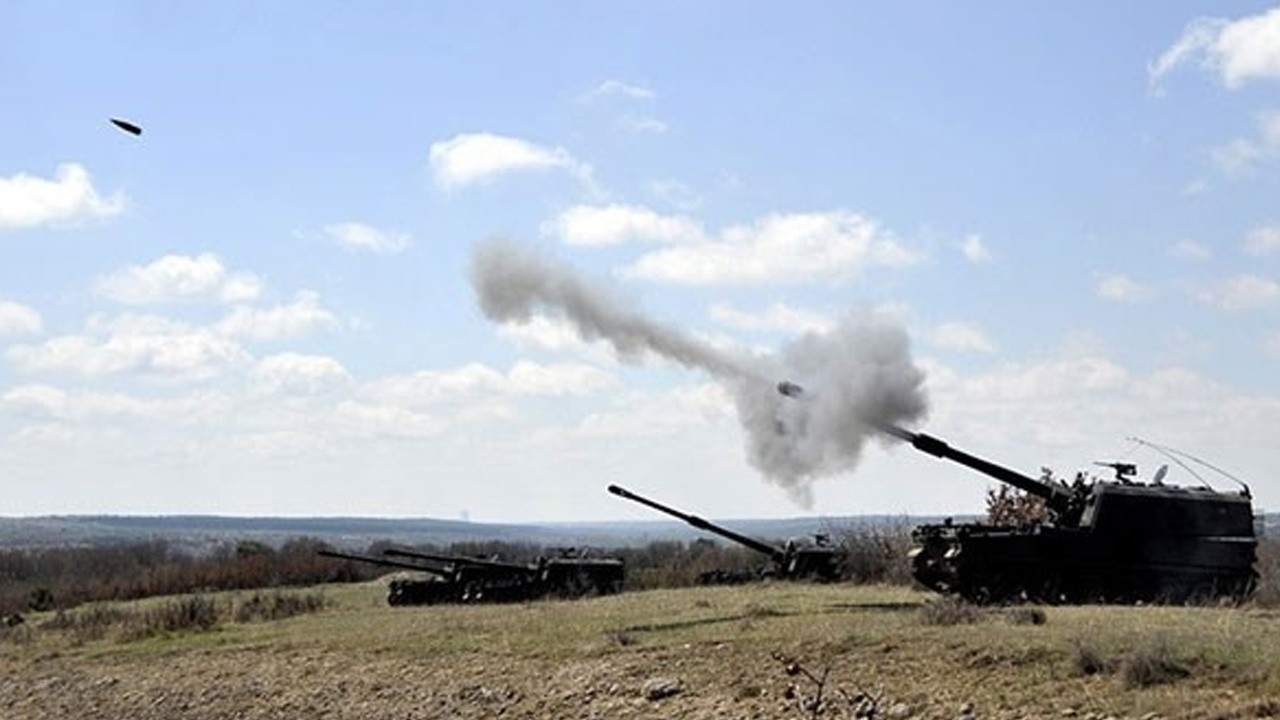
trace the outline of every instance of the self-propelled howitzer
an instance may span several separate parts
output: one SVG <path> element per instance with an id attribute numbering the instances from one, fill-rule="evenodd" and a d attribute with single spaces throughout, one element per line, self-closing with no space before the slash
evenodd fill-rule
<path id="1" fill-rule="evenodd" d="M 955 462 L 1045 501 L 1045 519 L 1019 524 L 945 523 L 916 527 L 910 554 L 914 577 L 927 588 L 981 602 L 1003 602 L 1027 599 L 1050 602 L 1131 601 L 1183 602 L 1187 600 L 1247 596 L 1255 585 L 1256 538 L 1249 489 L 1225 493 L 1206 486 L 1180 487 L 1163 484 L 1164 468 L 1145 483 L 1134 480 L 1138 470 L 1132 463 L 1099 463 L 1115 470 L 1114 480 L 1085 479 L 1082 472 L 1071 485 L 1049 480 L 1039 480 L 955 448 L 934 437 L 889 425 L 878 425 L 879 429 L 930 455 Z M 801 398 L 804 392 L 792 383 L 782 383 L 779 392 Z"/>
<path id="2" fill-rule="evenodd" d="M 521 564 L 483 558 L 400 549 L 387 549 L 384 554 L 449 563 L 461 578 L 470 578 L 470 584 L 477 593 L 512 599 L 530 599 L 549 595 L 559 597 L 611 594 L 621 591 L 625 577 L 625 565 L 619 557 L 595 557 L 572 550 L 565 550 L 554 556 L 540 558 L 533 564 Z"/>
<path id="3" fill-rule="evenodd" d="M 608 485 L 608 492 L 618 496 L 636 502 L 677 518 L 698 529 L 713 533 L 767 556 L 772 564 L 770 575 L 787 579 L 803 579 L 830 581 L 838 579 L 843 558 L 841 551 L 825 542 L 825 536 L 818 536 L 821 542 L 812 546 L 799 546 L 789 541 L 785 547 L 778 547 L 738 533 L 710 522 L 698 516 L 688 514 L 634 493 L 617 485 Z"/>

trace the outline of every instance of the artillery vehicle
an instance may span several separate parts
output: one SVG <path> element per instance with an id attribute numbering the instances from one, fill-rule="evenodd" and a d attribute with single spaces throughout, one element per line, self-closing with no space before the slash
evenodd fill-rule
<path id="1" fill-rule="evenodd" d="M 610 557 L 596 558 L 569 548 L 552 557 L 540 557 L 530 565 L 457 555 L 432 553 L 403 549 L 388 549 L 383 552 L 387 555 L 448 563 L 460 573 L 467 593 L 478 599 L 531 599 L 549 595 L 566 598 L 617 593 L 623 588 L 626 567 L 621 559 Z"/>
<path id="2" fill-rule="evenodd" d="M 770 567 L 763 573 L 748 575 L 718 571 L 704 573 L 699 582 L 717 584 L 731 582 L 740 582 L 759 577 L 774 577 L 791 580 L 802 580 L 831 581 L 838 579 L 844 559 L 843 551 L 829 543 L 825 535 L 815 535 L 815 543 L 809 547 L 789 541 L 781 548 L 738 533 L 710 522 L 698 516 L 687 514 L 632 492 L 617 485 L 610 484 L 607 489 L 610 493 L 636 502 L 677 518 L 698 529 L 718 535 L 766 556 L 771 562 Z"/>
<path id="3" fill-rule="evenodd" d="M 396 579 L 389 582 L 387 601 L 390 606 L 420 605 L 455 602 L 462 601 L 462 588 L 450 570 L 428 566 L 418 563 L 411 563 L 370 556 L 326 550 L 320 550 L 316 553 L 322 556 L 425 573 L 433 575 L 434 579 Z"/>
<path id="4" fill-rule="evenodd" d="M 926 587 L 977 602 L 1043 601 L 1048 602 L 1175 602 L 1219 598 L 1241 599 L 1251 593 L 1255 585 L 1256 537 L 1250 490 L 1243 482 L 1241 491 L 1218 491 L 1208 486 L 1182 487 L 1163 484 L 1166 466 L 1156 472 L 1149 483 L 1135 482 L 1136 466 L 1130 463 L 1100 463 L 1116 470 L 1115 480 L 1085 480 L 1082 472 L 1072 485 L 1037 479 L 954 448 L 938 438 L 886 424 L 879 429 L 922 452 L 963 465 L 1044 501 L 1046 519 L 1022 525 L 942 522 L 915 528 L 910 556 L 914 577 Z M 778 390 L 795 398 L 798 386 L 783 382 Z M 1166 454 L 1195 475 L 1176 455 L 1176 451 Z"/>

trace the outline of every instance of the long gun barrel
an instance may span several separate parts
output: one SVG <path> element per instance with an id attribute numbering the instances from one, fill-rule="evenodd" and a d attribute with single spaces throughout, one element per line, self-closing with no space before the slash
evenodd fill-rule
<path id="1" fill-rule="evenodd" d="M 609 493 L 634 501 L 679 519 L 698 529 L 714 533 L 768 556 L 777 562 L 785 562 L 787 556 L 783 550 L 711 523 L 700 517 L 684 513 L 654 501 L 631 492 L 619 486 L 610 484 L 608 488 Z"/>
<path id="2" fill-rule="evenodd" d="M 446 578 L 450 573 L 441 569 L 414 563 L 391 560 L 383 558 L 325 550 L 320 550 L 316 553 L 322 556 L 368 563 L 377 565 L 425 572 Z"/>
<path id="3" fill-rule="evenodd" d="M 468 565 L 516 571 L 528 572 L 532 570 L 529 566 L 513 563 L 454 555 L 429 553 L 404 549 L 391 548 L 384 550 L 384 555 L 404 557 L 463 565 Z"/>
<path id="4" fill-rule="evenodd" d="M 1016 471 L 951 447 L 945 441 L 926 434 L 914 432 L 887 423 L 876 425 L 877 429 L 908 443 L 920 451 L 956 462 L 1045 500 L 1047 506 L 1058 513 L 1067 512 L 1075 496 L 1067 489 L 1037 480 Z M 776 386 L 779 393 L 795 399 L 804 399 L 806 392 L 799 384 L 784 380 Z"/>

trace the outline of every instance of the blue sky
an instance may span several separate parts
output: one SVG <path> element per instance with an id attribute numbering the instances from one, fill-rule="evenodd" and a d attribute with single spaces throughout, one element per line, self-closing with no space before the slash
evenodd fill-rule
<path id="1" fill-rule="evenodd" d="M 1048 465 L 1063 475 L 1118 456 L 1157 465 L 1124 439 L 1135 435 L 1201 456 L 1249 481 L 1261 508 L 1280 508 L 1275 428 L 1280 425 L 1280 211 L 1280 10 L 1261 3 L 807 3 L 798 7 L 741 3 L 248 4 L 18 2 L 0 11 L 0 455 L 8 514 L 175 513 L 466 516 L 479 520 L 553 520 L 649 517 L 603 492 L 611 481 L 717 517 L 979 511 L 985 481 L 902 448 L 872 447 L 858 469 L 815 481 L 812 506 L 799 507 L 748 463 L 732 400 L 712 377 L 657 360 L 628 364 L 551 317 L 523 325 L 494 324 L 480 314 L 467 272 L 475 244 L 495 236 L 536 248 L 610 287 L 638 312 L 724 348 L 774 349 L 862 308 L 890 314 L 907 328 L 931 405 L 922 429 L 1031 474 Z M 127 117 L 145 128 L 137 139 L 111 127 L 107 117 Z"/>

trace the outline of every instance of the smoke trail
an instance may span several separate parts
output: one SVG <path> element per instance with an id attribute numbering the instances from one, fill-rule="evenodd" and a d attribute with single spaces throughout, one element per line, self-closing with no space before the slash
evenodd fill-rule
<path id="1" fill-rule="evenodd" d="M 727 353 L 683 332 L 648 319 L 619 300 L 604 287 L 584 280 L 572 268 L 514 244 L 495 241 L 478 246 L 473 256 L 471 280 L 484 315 L 495 322 L 526 322 L 539 312 L 568 319 L 583 339 L 608 341 L 623 362 L 639 362 L 651 354 L 712 375 L 732 393 L 746 436 L 748 458 L 769 480 L 784 488 L 793 500 L 806 507 L 812 505 L 811 480 L 855 468 L 867 440 L 880 425 L 907 423 L 921 419 L 926 412 L 922 371 L 911 362 L 906 330 L 888 318 L 871 313 L 849 315 L 832 333 L 805 335 L 777 356 L 759 357 Z M 783 378 L 797 381 L 807 389 L 800 398 L 783 397 L 777 390 L 776 383 Z"/>

